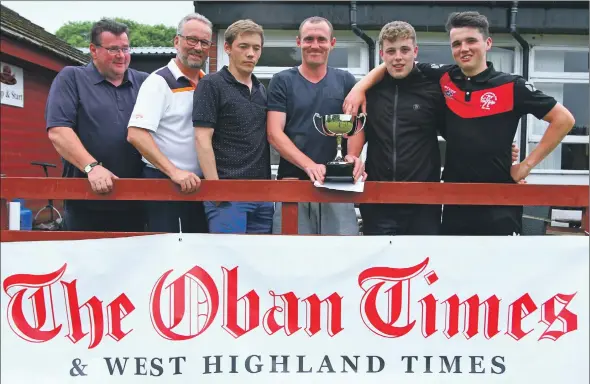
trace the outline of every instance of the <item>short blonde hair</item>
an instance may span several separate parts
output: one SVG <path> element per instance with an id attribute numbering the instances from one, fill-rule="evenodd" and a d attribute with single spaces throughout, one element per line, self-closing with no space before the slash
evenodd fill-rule
<path id="1" fill-rule="evenodd" d="M 412 39 L 415 46 L 417 41 L 415 29 L 409 23 L 401 21 L 394 21 L 385 25 L 382 29 L 379 35 L 379 47 L 382 48 L 383 46 L 383 41 L 386 40 L 393 42 L 399 39 Z"/>
<path id="2" fill-rule="evenodd" d="M 314 16 L 306 18 L 301 24 L 300 24 L 298 32 L 298 37 L 302 38 L 302 30 L 305 25 L 305 24 L 309 23 L 314 24 L 325 23 L 328 25 L 330 32 L 330 38 L 332 38 L 333 34 L 333 26 L 331 22 L 325 18 L 318 16 Z"/>
<path id="3" fill-rule="evenodd" d="M 262 45 L 264 45 L 264 34 L 263 29 L 260 25 L 249 19 L 244 20 L 239 20 L 230 25 L 225 32 L 224 37 L 226 43 L 231 46 L 238 36 L 245 33 L 255 33 L 260 35 L 261 39 Z"/>

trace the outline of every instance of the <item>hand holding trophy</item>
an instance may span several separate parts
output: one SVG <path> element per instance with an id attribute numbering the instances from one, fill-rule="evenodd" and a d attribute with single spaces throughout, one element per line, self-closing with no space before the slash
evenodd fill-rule
<path id="1" fill-rule="evenodd" d="M 353 174 L 354 164 L 345 161 L 342 152 L 342 139 L 345 134 L 348 137 L 353 136 L 363 130 L 366 122 L 366 114 L 362 113 L 357 116 L 346 114 L 331 114 L 323 116 L 316 112 L 313 117 L 314 126 L 319 133 L 325 136 L 336 137 L 337 147 L 337 153 L 335 159 L 326 164 L 326 170 L 325 181 L 349 182 L 354 184 L 354 176 Z M 316 118 L 320 118 L 322 129 L 321 131 L 316 124 Z M 359 123 L 362 118 L 362 125 Z"/>

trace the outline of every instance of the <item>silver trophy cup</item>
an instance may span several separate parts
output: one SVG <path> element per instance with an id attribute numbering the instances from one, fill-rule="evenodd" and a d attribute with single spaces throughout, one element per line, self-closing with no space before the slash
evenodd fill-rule
<path id="1" fill-rule="evenodd" d="M 345 161 L 342 152 L 342 139 L 344 136 L 348 137 L 353 136 L 363 130 L 366 122 L 366 114 L 362 113 L 357 116 L 346 114 L 336 114 L 322 115 L 315 113 L 313 117 L 314 126 L 319 133 L 325 136 L 336 137 L 337 149 L 337 153 L 335 159 L 326 164 L 326 181 L 335 181 L 354 182 L 354 176 L 353 174 L 354 164 Z M 317 118 L 321 121 L 321 129 L 319 129 L 316 123 Z"/>

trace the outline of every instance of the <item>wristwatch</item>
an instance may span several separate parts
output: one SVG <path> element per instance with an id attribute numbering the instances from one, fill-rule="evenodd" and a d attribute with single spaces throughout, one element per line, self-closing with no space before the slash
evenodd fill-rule
<path id="1" fill-rule="evenodd" d="M 96 166 L 101 164 L 98 162 L 94 162 L 89 164 L 84 167 L 84 172 L 87 174 L 91 173 L 89 172 Z"/>

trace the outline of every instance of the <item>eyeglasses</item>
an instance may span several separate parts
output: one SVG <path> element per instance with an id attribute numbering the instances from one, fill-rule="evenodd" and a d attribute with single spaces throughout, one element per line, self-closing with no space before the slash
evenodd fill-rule
<path id="1" fill-rule="evenodd" d="M 117 55 L 120 50 L 123 54 L 128 54 L 130 51 L 130 47 L 126 47 L 120 48 L 122 47 L 105 47 L 100 45 L 96 45 L 97 47 L 101 47 L 108 51 L 109 54 L 115 56 L 113 55 Z"/>
<path id="2" fill-rule="evenodd" d="M 211 41 L 204 39 L 200 39 L 196 37 L 192 36 L 184 36 L 179 34 L 178 36 L 184 38 L 189 46 L 196 46 L 200 43 L 202 48 L 206 49 L 210 47 L 212 43 Z"/>

